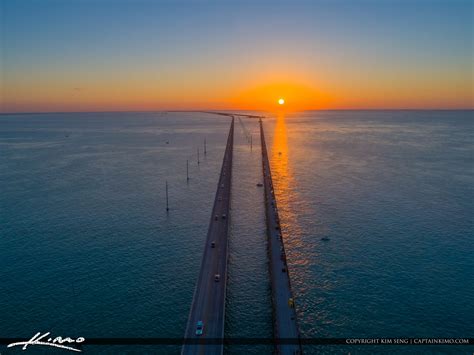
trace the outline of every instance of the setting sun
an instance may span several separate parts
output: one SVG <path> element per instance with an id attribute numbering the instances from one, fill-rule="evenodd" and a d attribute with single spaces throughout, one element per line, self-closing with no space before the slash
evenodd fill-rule
<path id="1" fill-rule="evenodd" d="M 278 101 L 278 102 L 279 105 L 283 105 L 285 102 L 286 101 L 282 98 L 281 97 Z"/>

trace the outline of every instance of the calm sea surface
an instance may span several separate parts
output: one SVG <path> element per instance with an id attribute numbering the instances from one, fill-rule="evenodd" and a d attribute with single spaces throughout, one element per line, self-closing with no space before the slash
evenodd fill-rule
<path id="1" fill-rule="evenodd" d="M 102 337 L 183 337 L 197 277 L 230 122 L 228 118 L 200 113 L 75 113 L 65 114 L 0 115 L 0 337 L 30 337 L 39 331 L 65 336 Z M 264 123 L 301 331 L 303 337 L 474 337 L 474 203 L 474 120 L 472 111 L 333 111 L 269 114 Z M 236 120 L 234 159 L 228 293 L 226 309 L 226 337 L 272 337 L 271 306 L 262 190 L 254 185 L 261 180 L 261 160 L 257 121 L 244 118 L 242 124 Z M 89 353 L 157 352 L 157 347 L 85 347 Z M 271 353 L 271 346 L 225 348 L 227 353 Z M 306 353 L 349 351 L 335 347 L 306 347 Z M 159 347 L 159 353 L 179 353 L 180 346 Z M 170 211 L 166 214 L 164 181 L 168 180 Z M 420 351 L 420 348 L 384 348 L 382 352 Z M 471 349 L 447 347 L 443 351 L 472 353 Z M 190 181 L 186 182 L 186 159 L 189 163 Z M 245 134 L 253 135 L 252 149 Z"/>

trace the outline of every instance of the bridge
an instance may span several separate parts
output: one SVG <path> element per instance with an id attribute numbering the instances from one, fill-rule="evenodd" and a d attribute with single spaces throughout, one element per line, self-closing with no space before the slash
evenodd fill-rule
<path id="1" fill-rule="evenodd" d="M 276 199 L 274 193 L 272 178 L 266 145 L 262 120 L 259 119 L 261 141 L 262 163 L 264 183 L 265 204 L 268 246 L 269 262 L 272 293 L 273 315 L 273 325 L 275 344 L 275 350 L 277 354 L 289 355 L 302 354 L 302 351 L 295 307 L 295 302 L 292 293 L 289 272 L 287 265 L 283 239 L 280 224 Z M 281 344 L 278 340 L 282 340 Z"/>
<path id="2" fill-rule="evenodd" d="M 232 117 L 227 143 L 208 231 L 198 281 L 196 286 L 184 338 L 196 341 L 185 342 L 182 348 L 182 355 L 197 354 L 223 354 L 223 341 L 212 343 L 212 340 L 224 339 L 224 322 L 227 273 L 229 216 L 231 192 L 232 162 L 233 151 L 234 119 L 233 115 L 226 115 Z M 205 341 L 210 338 L 212 344 Z"/>
<path id="3" fill-rule="evenodd" d="M 216 194 L 205 245 L 198 281 L 196 286 L 185 333 L 185 342 L 182 348 L 181 355 L 198 354 L 223 354 L 223 347 L 228 250 L 229 213 L 230 209 L 232 166 L 234 123 L 234 116 L 244 116 L 252 118 L 259 118 L 261 142 L 263 178 L 264 189 L 269 261 L 272 293 L 273 319 L 273 329 L 276 353 L 284 355 L 295 355 L 302 354 L 302 350 L 295 308 L 295 302 L 292 293 L 283 240 L 269 162 L 261 116 L 212 112 L 205 112 L 231 117 L 232 119 Z"/>

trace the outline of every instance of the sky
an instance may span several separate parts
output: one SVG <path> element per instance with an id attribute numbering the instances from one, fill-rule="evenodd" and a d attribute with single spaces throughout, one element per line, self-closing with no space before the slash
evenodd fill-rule
<path id="1" fill-rule="evenodd" d="M 276 107 L 279 98 L 284 98 L 287 109 L 455 109 L 474 108 L 473 32 L 474 0 L 376 0 L 248 1 L 226 0 L 219 1 L 95 0 L 0 0 L 0 112 L 179 110 L 212 109 L 269 110 Z"/>

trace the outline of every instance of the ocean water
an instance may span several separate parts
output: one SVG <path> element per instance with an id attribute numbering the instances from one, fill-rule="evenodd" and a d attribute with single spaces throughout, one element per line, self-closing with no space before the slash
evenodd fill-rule
<path id="1" fill-rule="evenodd" d="M 149 113 L 75 113 L 71 114 L 0 115 L 0 306 L 1 312 L 0 337 L 30 337 L 39 330 L 63 336 L 106 337 L 182 337 L 197 276 L 229 126 L 229 118 L 198 113 Z M 474 124 L 472 111 L 321 111 L 313 112 L 267 114 L 264 124 L 302 336 L 307 337 L 473 337 L 474 331 L 473 189 L 474 183 L 473 145 Z M 262 191 L 255 186 L 261 177 L 260 149 L 257 122 L 243 118 L 243 126 L 236 120 L 228 291 L 226 307 L 226 337 L 271 337 L 271 310 Z M 143 352 L 178 353 L 180 347 L 125 347 L 85 346 L 89 353 Z M 254 347 L 226 347 L 226 353 L 271 353 L 269 346 Z M 306 353 L 349 351 L 347 347 L 305 347 Z M 165 180 L 169 185 L 170 212 L 165 211 Z M 442 351 L 460 353 L 457 347 L 442 347 Z M 186 182 L 186 159 L 189 163 L 190 182 Z M 382 348 L 383 352 L 400 352 L 401 348 Z M 245 134 L 253 134 L 252 150 Z M 402 351 L 420 351 L 420 348 L 406 348 Z M 204 138 L 207 143 L 207 155 L 203 151 Z M 441 348 L 425 347 L 426 352 Z M 196 160 L 200 148 L 200 165 Z"/>
<path id="2" fill-rule="evenodd" d="M 472 111 L 367 111 L 345 112 L 331 111 L 278 115 L 267 127 L 272 151 L 271 165 L 280 214 L 302 333 L 303 337 L 471 337 L 474 333 L 474 216 L 473 212 L 474 160 L 474 119 Z M 401 352 L 439 351 L 458 353 L 465 351 L 471 354 L 473 349 L 447 347 L 439 348 L 362 348 L 358 351 Z M 332 352 L 330 347 L 306 347 L 307 352 Z M 336 353 L 348 348 L 333 348 Z"/>

